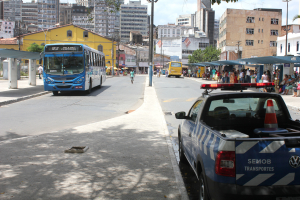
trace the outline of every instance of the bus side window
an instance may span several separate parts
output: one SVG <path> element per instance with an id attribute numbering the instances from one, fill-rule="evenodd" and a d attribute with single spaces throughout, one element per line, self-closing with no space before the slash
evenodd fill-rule
<path id="1" fill-rule="evenodd" d="M 102 65 L 105 66 L 105 57 L 103 55 Z"/>

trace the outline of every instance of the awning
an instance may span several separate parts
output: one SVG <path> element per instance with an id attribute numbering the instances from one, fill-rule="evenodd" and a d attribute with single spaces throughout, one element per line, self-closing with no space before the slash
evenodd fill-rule
<path id="1" fill-rule="evenodd" d="M 39 60 L 41 58 L 40 53 L 36 52 L 21 51 L 9 49 L 0 49 L 0 57 L 6 58 L 10 58 L 25 59 L 30 59 Z"/>

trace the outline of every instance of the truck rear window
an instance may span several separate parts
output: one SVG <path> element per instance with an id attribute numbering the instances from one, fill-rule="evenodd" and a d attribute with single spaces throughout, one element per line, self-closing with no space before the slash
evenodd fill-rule
<path id="1" fill-rule="evenodd" d="M 225 130 L 232 129 L 239 130 L 240 128 L 244 129 L 247 127 L 251 126 L 251 128 L 262 128 L 264 124 L 264 120 L 266 111 L 266 103 L 268 99 L 272 99 L 273 101 L 275 112 L 277 117 L 278 123 L 285 121 L 287 117 L 285 113 L 282 109 L 281 102 L 277 97 L 265 97 L 261 98 L 257 97 L 249 97 L 245 98 L 234 98 L 211 100 L 207 114 L 202 115 L 202 119 L 206 124 L 219 130 Z M 247 133 L 247 130 L 242 131 Z"/>

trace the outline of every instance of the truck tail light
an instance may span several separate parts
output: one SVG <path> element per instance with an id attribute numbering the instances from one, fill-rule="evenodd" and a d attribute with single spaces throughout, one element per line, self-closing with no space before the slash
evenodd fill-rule
<path id="1" fill-rule="evenodd" d="M 215 173 L 219 175 L 224 176 L 235 177 L 235 173 L 236 169 L 235 164 L 235 152 L 233 151 L 219 151 L 216 158 L 215 165 Z"/>

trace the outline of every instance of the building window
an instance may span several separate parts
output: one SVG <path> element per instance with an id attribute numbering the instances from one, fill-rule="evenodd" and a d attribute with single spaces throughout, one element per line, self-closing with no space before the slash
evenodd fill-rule
<path id="1" fill-rule="evenodd" d="M 262 18 L 262 21 L 264 21 L 264 18 Z"/>
<path id="2" fill-rule="evenodd" d="M 263 33 L 263 29 L 261 29 L 262 31 L 261 32 Z"/>
<path id="3" fill-rule="evenodd" d="M 288 52 L 290 52 L 290 43 L 288 43 Z"/>
<path id="4" fill-rule="evenodd" d="M 168 29 L 168 34 L 170 34 L 170 29 Z"/>
<path id="5" fill-rule="evenodd" d="M 103 46 L 102 45 L 98 45 L 98 51 L 104 52 L 103 51 Z"/>
<path id="6" fill-rule="evenodd" d="M 261 18 L 259 18 L 259 21 L 261 21 Z"/>
<path id="7" fill-rule="evenodd" d="M 278 30 L 271 30 L 271 35 L 275 35 L 278 36 Z"/>
<path id="8" fill-rule="evenodd" d="M 275 41 L 270 41 L 270 47 L 277 47 L 277 42 Z"/>
<path id="9" fill-rule="evenodd" d="M 280 53 L 282 53 L 282 43 L 280 46 Z"/>
<path id="10" fill-rule="evenodd" d="M 175 29 L 173 29 L 172 32 L 173 35 L 175 35 Z"/>
<path id="11" fill-rule="evenodd" d="M 258 33 L 260 33 L 260 29 L 258 29 Z"/>
<path id="12" fill-rule="evenodd" d="M 255 23 L 255 18 L 253 17 L 247 17 L 247 19 L 246 23 Z"/>
<path id="13" fill-rule="evenodd" d="M 199 43 L 199 48 L 205 48 L 209 46 L 209 43 Z"/>
<path id="14" fill-rule="evenodd" d="M 83 37 L 86 38 L 88 37 L 88 31 L 84 31 L 83 33 Z"/>
<path id="15" fill-rule="evenodd" d="M 260 40 L 258 40 L 258 45 L 260 42 Z"/>
<path id="16" fill-rule="evenodd" d="M 252 40 L 246 40 L 246 46 L 254 46 L 254 41 Z"/>
<path id="17" fill-rule="evenodd" d="M 297 41 L 296 47 L 296 51 L 299 51 L 299 41 Z"/>
<path id="18" fill-rule="evenodd" d="M 279 19 L 273 18 L 271 18 L 271 24 L 278 25 Z"/>
<path id="19" fill-rule="evenodd" d="M 252 28 L 246 28 L 246 34 L 254 34 L 254 29 Z"/>
<path id="20" fill-rule="evenodd" d="M 67 32 L 67 37 L 72 37 L 72 32 L 73 31 L 69 30 Z"/>
<path id="21" fill-rule="evenodd" d="M 261 40 L 261 44 L 263 44 L 263 40 Z"/>
<path id="22" fill-rule="evenodd" d="M 180 34 L 180 29 L 177 29 L 177 36 L 181 35 Z"/>

